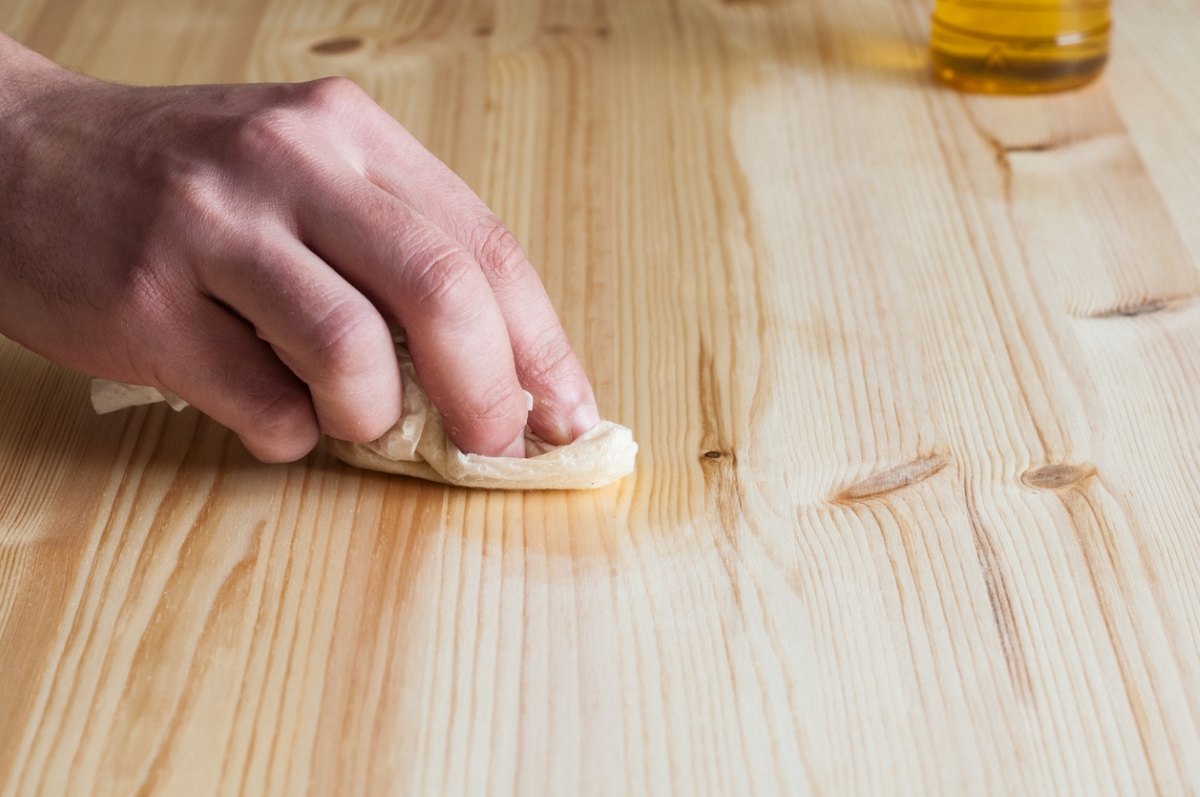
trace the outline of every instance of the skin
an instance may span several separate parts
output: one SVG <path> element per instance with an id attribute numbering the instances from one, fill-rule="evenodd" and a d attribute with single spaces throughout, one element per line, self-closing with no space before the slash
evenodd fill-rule
<path id="1" fill-rule="evenodd" d="M 371 441 L 393 426 L 401 412 L 401 386 L 387 325 L 404 326 L 419 375 L 458 447 L 470 453 L 522 457 L 525 422 L 547 441 L 564 445 L 599 421 L 592 390 L 539 279 L 516 240 L 467 186 L 349 80 L 333 78 L 302 84 L 143 88 L 112 84 L 68 72 L 0 34 L 0 298 L 0 333 L 53 360 L 90 375 L 169 390 L 238 433 L 248 449 L 263 462 L 294 461 L 311 451 L 321 432 L 349 441 Z M 536 397 L 528 419 L 523 387 Z"/>

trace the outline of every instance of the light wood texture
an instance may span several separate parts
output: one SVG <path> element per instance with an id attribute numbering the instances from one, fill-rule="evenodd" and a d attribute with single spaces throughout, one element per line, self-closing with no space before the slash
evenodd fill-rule
<path id="1" fill-rule="evenodd" d="M 319 451 L 292 467 L 261 466 L 211 420 L 161 407 L 93 417 L 84 379 L 6 343 L 0 346 L 0 795 L 173 794 L 1185 795 L 1200 792 L 1200 80 L 1194 65 L 1200 6 L 1193 0 L 1140 0 L 1117 5 L 1114 57 L 1103 81 L 1076 95 L 1030 100 L 962 97 L 931 84 L 925 52 L 928 4 L 914 0 L 411 0 L 6 0 L 0 27 L 63 63 L 102 77 L 141 83 L 352 77 L 477 189 L 526 244 L 596 385 L 602 413 L 633 428 L 643 450 L 635 477 L 593 494 L 479 494 L 351 470 Z"/>

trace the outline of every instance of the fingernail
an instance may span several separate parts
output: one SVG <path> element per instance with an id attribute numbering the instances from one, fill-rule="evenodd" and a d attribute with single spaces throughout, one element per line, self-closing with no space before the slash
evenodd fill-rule
<path id="1" fill-rule="evenodd" d="M 570 424 L 571 439 L 574 440 L 591 429 L 601 421 L 597 408 L 593 402 L 589 401 L 576 409 L 571 417 Z"/>

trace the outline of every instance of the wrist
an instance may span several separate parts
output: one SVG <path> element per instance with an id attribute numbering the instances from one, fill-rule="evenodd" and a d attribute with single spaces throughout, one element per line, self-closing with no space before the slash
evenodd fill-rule
<path id="1" fill-rule="evenodd" d="M 0 119 L 10 115 L 27 102 L 58 87 L 65 81 L 77 76 L 50 60 L 27 48 L 0 32 Z"/>

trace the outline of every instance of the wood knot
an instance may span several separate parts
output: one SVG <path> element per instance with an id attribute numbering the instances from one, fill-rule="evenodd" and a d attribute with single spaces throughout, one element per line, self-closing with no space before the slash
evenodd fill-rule
<path id="1" fill-rule="evenodd" d="M 1026 471 L 1021 478 L 1026 485 L 1038 489 L 1057 490 L 1072 486 L 1087 479 L 1095 474 L 1095 468 L 1089 464 L 1073 464 L 1060 463 L 1042 466 Z"/>
<path id="2" fill-rule="evenodd" d="M 1195 296 L 1190 294 L 1181 294 L 1169 296 L 1144 298 L 1122 303 L 1118 305 L 1083 313 L 1082 317 L 1089 318 L 1104 319 L 1132 317 L 1163 312 L 1173 312 L 1192 307 L 1195 303 Z"/>
<path id="3" fill-rule="evenodd" d="M 310 48 L 311 52 L 323 55 L 338 55 L 355 51 L 362 47 L 364 42 L 361 38 L 354 36 L 342 36 L 329 39 L 312 44 Z"/>
<path id="4" fill-rule="evenodd" d="M 587 26 L 579 26 L 579 27 L 558 23 L 543 25 L 541 30 L 545 34 L 552 36 L 560 36 L 571 33 L 582 35 L 590 35 L 602 39 L 607 38 L 611 32 L 607 25 Z"/>
<path id="5" fill-rule="evenodd" d="M 482 25 L 474 30 L 474 35 L 478 37 L 488 37 L 492 35 L 493 31 L 493 27 L 489 25 Z"/>
<path id="6" fill-rule="evenodd" d="M 705 452 L 703 456 L 708 459 L 718 459 L 722 458 L 723 454 L 722 452 L 715 450 L 710 450 Z"/>
<path id="7" fill-rule="evenodd" d="M 1163 300 L 1155 300 L 1128 307 L 1118 308 L 1116 312 L 1120 315 L 1126 317 L 1130 317 L 1150 313 L 1159 312 L 1167 308 L 1167 302 Z"/>
<path id="8" fill-rule="evenodd" d="M 1098 318 L 1129 317 L 1160 312 L 1168 309 L 1169 305 L 1166 299 L 1150 299 L 1129 304 L 1125 304 L 1098 312 L 1093 316 Z"/>
<path id="9" fill-rule="evenodd" d="M 927 479 L 939 472 L 951 461 L 948 455 L 939 453 L 879 471 L 843 489 L 834 496 L 834 501 L 841 503 L 861 500 L 887 494 Z"/>

